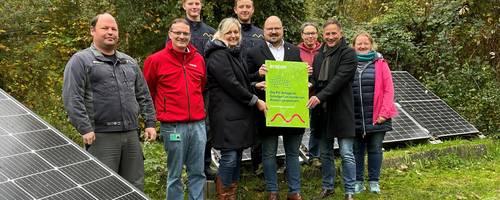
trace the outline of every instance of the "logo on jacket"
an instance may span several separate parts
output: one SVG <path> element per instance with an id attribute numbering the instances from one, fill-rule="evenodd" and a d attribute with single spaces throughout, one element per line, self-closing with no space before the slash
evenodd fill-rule
<path id="1" fill-rule="evenodd" d="M 196 68 L 197 66 L 198 65 L 192 64 L 187 64 L 190 66 Z"/>
<path id="2" fill-rule="evenodd" d="M 257 38 L 263 38 L 263 35 L 262 34 L 258 34 L 256 33 L 254 34 L 250 37 Z"/>

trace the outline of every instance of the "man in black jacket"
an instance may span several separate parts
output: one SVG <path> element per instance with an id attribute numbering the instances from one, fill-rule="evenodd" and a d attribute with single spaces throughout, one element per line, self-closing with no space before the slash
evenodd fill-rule
<path id="1" fill-rule="evenodd" d="M 196 48 L 201 55 L 204 55 L 205 46 L 208 41 L 212 39 L 214 32 L 215 34 L 215 29 L 204 23 L 201 19 L 202 0 L 182 0 L 182 6 L 186 13 L 186 20 L 189 22 L 191 34 L 191 42 Z"/>
<path id="2" fill-rule="evenodd" d="M 342 165 L 343 181 L 345 189 L 345 200 L 353 200 L 355 177 L 355 160 L 353 152 L 353 146 L 355 138 L 354 108 L 353 101 L 352 84 L 357 66 L 357 60 L 355 51 L 349 47 L 343 35 L 340 23 L 336 20 L 328 20 L 323 26 L 323 33 L 324 43 L 315 57 L 313 62 L 314 70 L 312 81 L 315 96 L 310 97 L 307 106 L 313 109 L 311 119 L 311 125 L 320 136 L 320 158 L 322 162 L 321 172 L 323 179 L 322 191 L 319 196 L 325 198 L 333 194 L 334 189 L 335 169 L 333 154 L 333 148 L 334 138 L 337 137 L 342 161 Z"/>
<path id="3" fill-rule="evenodd" d="M 262 142 L 262 155 L 264 170 L 264 175 L 266 183 L 266 188 L 269 193 L 269 199 L 278 199 L 278 189 L 276 157 L 278 141 L 278 136 L 282 134 L 286 157 L 287 180 L 289 188 L 288 199 L 302 199 L 300 195 L 300 178 L 299 149 L 304 129 L 302 128 L 286 128 L 266 127 L 264 114 L 258 113 L 257 122 L 258 132 Z M 264 64 L 266 60 L 291 61 L 301 61 L 300 54 L 300 50 L 295 46 L 283 40 L 283 28 L 281 20 L 277 16 L 272 16 L 266 19 L 264 26 L 264 37 L 265 41 L 261 41 L 258 45 L 248 51 L 247 56 L 247 60 L 249 76 L 252 82 L 256 82 L 263 81 L 266 71 L 267 71 Z M 259 99 L 265 99 L 265 93 L 262 86 L 256 85 L 257 88 L 263 89 L 258 92 Z"/>
<path id="4" fill-rule="evenodd" d="M 240 45 L 242 50 L 249 49 L 253 47 L 259 43 L 263 38 L 263 30 L 254 25 L 251 20 L 254 12 L 254 6 L 252 0 L 235 0 L 234 11 L 241 25 L 242 29 L 242 40 Z M 245 54 L 242 56 L 245 57 Z M 245 53 L 245 51 L 242 52 Z"/>
<path id="5" fill-rule="evenodd" d="M 263 40 L 263 30 L 259 28 L 252 24 L 251 19 L 253 15 L 254 11 L 254 6 L 252 0 L 235 0 L 234 11 L 241 25 L 242 33 L 242 40 L 240 44 L 241 48 L 241 54 L 244 59 L 246 57 L 246 53 L 249 49 L 253 47 Z M 254 172 L 258 175 L 263 172 L 261 167 L 262 159 L 262 153 L 261 142 L 257 139 L 251 149 L 251 159 Z"/>

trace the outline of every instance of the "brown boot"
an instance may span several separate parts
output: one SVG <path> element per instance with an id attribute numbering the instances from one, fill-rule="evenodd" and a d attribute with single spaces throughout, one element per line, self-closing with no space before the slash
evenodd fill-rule
<path id="1" fill-rule="evenodd" d="M 290 193 L 292 194 L 288 194 L 287 199 L 288 200 L 302 200 L 302 198 L 300 194 L 298 193 Z"/>
<path id="2" fill-rule="evenodd" d="M 217 198 L 219 200 L 226 200 L 227 197 L 227 195 L 228 197 L 226 188 L 223 187 L 223 184 L 221 179 L 220 176 L 217 176 L 215 179 Z"/>
<path id="3" fill-rule="evenodd" d="M 236 182 L 234 182 L 229 186 L 227 195 L 226 199 L 229 200 L 236 200 L 237 198 L 237 193 L 238 183 Z"/>
<path id="4" fill-rule="evenodd" d="M 268 200 L 279 200 L 279 196 L 278 192 L 269 192 Z"/>

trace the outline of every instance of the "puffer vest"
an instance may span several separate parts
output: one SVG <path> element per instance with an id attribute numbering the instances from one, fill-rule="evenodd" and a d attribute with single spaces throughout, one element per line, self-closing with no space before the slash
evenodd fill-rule
<path id="1" fill-rule="evenodd" d="M 357 65 L 368 65 L 364 69 L 360 71 L 359 68 L 356 71 L 352 86 L 353 90 L 354 107 L 355 121 L 355 129 L 357 135 L 363 134 L 367 134 L 375 132 L 384 132 L 392 130 L 392 124 L 390 119 L 385 122 L 381 124 L 374 124 L 372 118 L 373 114 L 373 110 L 375 79 L 375 68 L 374 61 L 368 63 L 360 63 Z"/>

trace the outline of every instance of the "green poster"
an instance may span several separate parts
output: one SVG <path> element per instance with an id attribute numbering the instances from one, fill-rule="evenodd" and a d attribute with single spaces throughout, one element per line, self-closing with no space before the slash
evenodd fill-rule
<path id="1" fill-rule="evenodd" d="M 306 106 L 308 99 L 308 83 L 307 64 L 303 62 L 276 61 L 266 60 L 267 73 L 265 77 L 266 81 L 266 103 L 268 106 L 268 110 L 266 118 L 266 125 L 276 127 L 298 127 L 309 128 L 309 111 Z"/>

